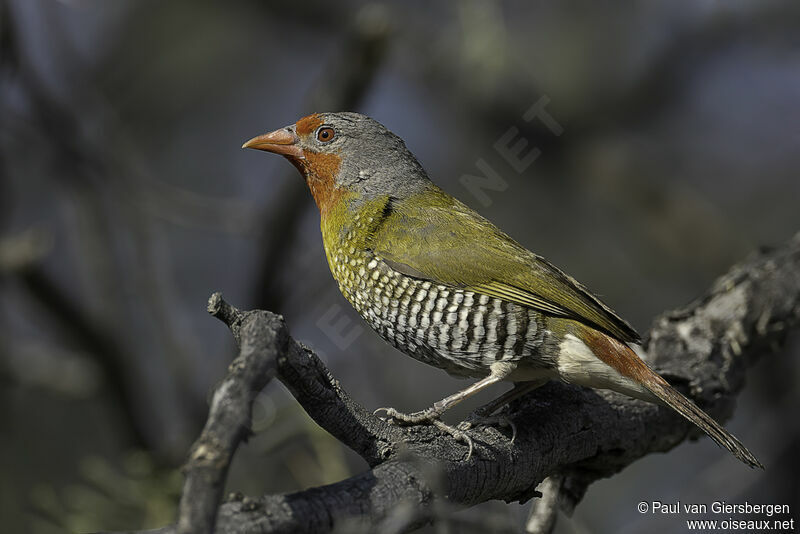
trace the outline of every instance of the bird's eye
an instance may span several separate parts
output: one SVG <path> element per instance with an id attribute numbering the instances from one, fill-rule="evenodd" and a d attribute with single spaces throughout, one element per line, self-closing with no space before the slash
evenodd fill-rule
<path id="1" fill-rule="evenodd" d="M 318 130 L 317 134 L 317 138 L 319 142 L 325 143 L 329 142 L 333 140 L 335 136 L 335 130 L 331 127 L 323 127 Z"/>

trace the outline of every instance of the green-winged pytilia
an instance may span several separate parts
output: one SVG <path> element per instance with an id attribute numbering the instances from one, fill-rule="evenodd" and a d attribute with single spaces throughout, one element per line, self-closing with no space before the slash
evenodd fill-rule
<path id="1" fill-rule="evenodd" d="M 609 389 L 643 400 L 666 404 L 706 432 L 711 438 L 749 466 L 762 466 L 747 448 L 694 403 L 673 388 L 638 356 L 640 337 L 631 326 L 574 279 L 518 243 L 487 220 L 435 185 L 401 139 L 373 119 L 357 113 L 319 113 L 300 119 L 296 124 L 250 139 L 244 146 L 284 155 L 302 173 L 320 212 L 323 241 L 330 269 L 344 296 L 375 331 L 402 352 L 453 375 L 478 379 L 472 385 L 415 414 L 402 414 L 389 407 L 387 415 L 398 421 L 409 423 L 430 422 L 466 441 L 464 432 L 440 422 L 440 414 L 465 398 L 503 379 L 518 385 L 492 405 L 492 409 L 551 378 L 587 387 Z"/>

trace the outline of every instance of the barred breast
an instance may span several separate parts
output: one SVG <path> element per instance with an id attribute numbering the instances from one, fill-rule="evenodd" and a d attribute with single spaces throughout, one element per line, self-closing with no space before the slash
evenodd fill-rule
<path id="1" fill-rule="evenodd" d="M 471 291 L 467 291 L 408 276 L 393 269 L 379 257 L 367 251 L 358 251 L 351 247 L 343 246 L 330 251 L 329 259 L 332 272 L 343 294 L 364 319 L 389 343 L 417 360 L 442 369 L 453 375 L 477 377 L 486 375 L 491 364 L 500 360 L 513 361 L 524 359 L 535 365 L 545 338 L 544 318 L 541 314 L 518 305 Z"/>

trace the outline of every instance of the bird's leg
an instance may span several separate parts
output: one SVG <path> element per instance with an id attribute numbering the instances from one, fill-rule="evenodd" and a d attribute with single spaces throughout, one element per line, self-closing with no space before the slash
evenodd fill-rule
<path id="1" fill-rule="evenodd" d="M 435 403 L 427 409 L 409 414 L 399 412 L 393 408 L 378 408 L 374 413 L 376 414 L 381 411 L 385 412 L 388 417 L 404 423 L 412 424 L 416 424 L 430 421 L 434 419 L 438 419 L 440 415 L 460 402 L 493 384 L 504 379 L 515 369 L 516 365 L 508 362 L 495 362 L 490 368 L 490 374 L 484 378 L 466 388 L 451 395 Z"/>
<path id="2" fill-rule="evenodd" d="M 515 368 L 515 364 L 504 362 L 497 362 L 490 367 L 490 375 L 464 389 L 437 402 L 432 406 L 424 410 L 409 414 L 399 412 L 393 408 L 380 408 L 374 411 L 375 415 L 382 410 L 388 417 L 398 422 L 409 424 L 430 423 L 459 441 L 466 443 L 470 447 L 466 460 L 471 457 L 473 449 L 473 441 L 466 433 L 439 420 L 440 415 L 463 400 L 473 395 L 487 387 L 507 377 Z"/>
<path id="3" fill-rule="evenodd" d="M 544 378 L 543 379 L 516 383 L 513 388 L 502 395 L 483 406 L 475 410 L 471 415 L 480 416 L 490 416 L 499 409 L 518 399 L 546 383 L 550 379 Z"/>
<path id="4" fill-rule="evenodd" d="M 508 405 L 515 400 L 536 389 L 548 381 L 547 377 L 542 379 L 517 383 L 514 387 L 499 397 L 472 412 L 465 420 L 458 425 L 458 429 L 463 431 L 468 430 L 474 427 L 492 425 L 509 426 L 512 430 L 512 437 L 511 441 L 513 442 L 516 436 L 516 427 L 512 421 L 506 416 L 501 414 L 493 415 L 498 409 Z"/>

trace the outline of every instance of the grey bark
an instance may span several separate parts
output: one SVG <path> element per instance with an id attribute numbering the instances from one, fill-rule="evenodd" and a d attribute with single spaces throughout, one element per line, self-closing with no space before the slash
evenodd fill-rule
<path id="1" fill-rule="evenodd" d="M 248 436 L 248 429 L 252 414 L 252 404 L 255 398 L 276 373 L 278 355 L 286 352 L 288 335 L 282 318 L 268 312 L 254 312 L 242 314 L 225 303 L 217 292 L 209 301 L 209 312 L 225 321 L 231 326 L 240 348 L 239 356 L 230 364 L 226 378 L 216 387 L 212 400 L 207 422 L 200 436 L 193 446 L 185 466 L 185 480 L 178 510 L 177 532 L 181 534 L 210 534 L 213 530 L 218 507 L 221 499 L 228 467 L 238 444 Z"/>
<path id="2" fill-rule="evenodd" d="M 352 401 L 315 354 L 288 336 L 284 323 L 270 312 L 239 312 L 216 296 L 212 297 L 217 316 L 230 326 L 242 349 L 229 374 L 214 395 L 208 423 L 189 460 L 178 525 L 152 531 L 162 533 L 187 532 L 182 525 L 197 525 L 195 532 L 209 532 L 215 519 L 217 533 L 289 533 L 350 531 L 356 523 L 375 531 L 407 531 L 433 518 L 442 503 L 464 508 L 492 499 L 524 502 L 537 495 L 536 486 L 548 476 L 555 475 L 559 506 L 574 507 L 591 481 L 610 476 L 647 454 L 668 451 L 686 439 L 700 436 L 699 430 L 668 409 L 615 394 L 550 383 L 517 402 L 509 415 L 519 431 L 513 444 L 507 431 L 489 427 L 471 430 L 476 452 L 466 461 L 466 447 L 431 426 L 399 427 L 386 423 Z M 658 317 L 644 341 L 653 367 L 718 420 L 724 421 L 733 413 L 735 398 L 744 385 L 746 370 L 759 356 L 778 347 L 788 331 L 800 323 L 800 233 L 782 247 L 759 252 L 718 279 L 704 296 L 684 307 Z M 214 517 L 227 466 L 246 427 L 253 395 L 268 381 L 272 369 L 312 418 L 367 461 L 372 469 L 341 482 L 290 494 L 241 498 L 222 504 Z M 197 461 L 199 447 L 215 444 L 215 462 Z M 554 508 L 551 499 L 541 508 L 542 518 L 531 517 L 531 523 L 549 523 Z"/>

